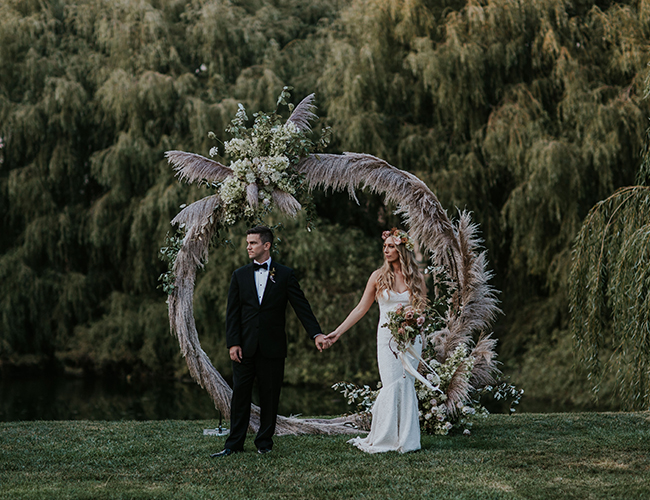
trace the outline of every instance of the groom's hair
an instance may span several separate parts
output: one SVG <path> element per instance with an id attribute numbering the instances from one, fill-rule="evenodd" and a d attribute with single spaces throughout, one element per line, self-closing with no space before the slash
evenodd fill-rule
<path id="1" fill-rule="evenodd" d="M 253 234 L 259 234 L 262 244 L 267 243 L 273 243 L 273 232 L 269 227 L 265 226 L 257 226 L 248 230 L 246 234 L 248 235 Z"/>

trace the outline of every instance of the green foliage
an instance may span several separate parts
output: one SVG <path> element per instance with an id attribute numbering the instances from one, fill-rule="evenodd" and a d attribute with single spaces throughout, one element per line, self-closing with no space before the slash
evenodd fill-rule
<path id="1" fill-rule="evenodd" d="M 161 260 L 168 262 L 168 268 L 167 272 L 160 275 L 159 280 L 162 283 L 158 286 L 163 289 L 163 291 L 169 295 L 177 287 L 175 286 L 176 278 L 173 273 L 173 265 L 179 252 L 182 247 L 183 235 L 181 231 L 177 230 L 175 234 L 171 235 L 168 233 L 165 239 L 165 246 L 161 247 L 160 252 Z"/>
<path id="2" fill-rule="evenodd" d="M 539 277 L 547 286 L 558 286 L 557 266 L 568 259 L 568 249 L 589 206 L 635 174 L 647 111 L 640 92 L 648 50 L 644 16 L 629 6 L 616 6 L 604 12 L 587 2 L 576 11 L 566 2 L 555 0 L 539 2 L 471 2 L 453 7 L 442 17 L 420 16 L 421 2 L 358 1 L 343 15 L 350 37 L 344 47 L 334 46 L 333 63 L 322 80 L 329 104 L 328 114 L 344 150 L 369 150 L 430 180 L 445 205 L 470 206 L 485 229 L 487 246 L 508 275 L 507 287 L 520 286 L 533 295 L 545 292 L 526 287 L 528 274 Z M 408 19 L 430 20 L 431 26 L 409 24 Z M 399 32 L 381 30 L 384 25 L 400 26 Z"/>
<path id="3" fill-rule="evenodd" d="M 650 405 L 650 186 L 641 185 L 623 188 L 593 207 L 576 240 L 571 282 L 572 328 L 581 362 L 585 365 L 595 385 L 594 391 L 598 392 L 604 367 L 616 370 L 617 387 L 626 407 L 647 409 Z M 643 168 L 638 178 L 643 180 Z"/>

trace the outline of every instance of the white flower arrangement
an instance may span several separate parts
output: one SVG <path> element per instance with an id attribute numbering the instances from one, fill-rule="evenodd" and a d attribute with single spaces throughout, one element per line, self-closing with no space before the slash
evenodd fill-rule
<path id="1" fill-rule="evenodd" d="M 315 152 L 324 150 L 330 142 L 330 127 L 324 127 L 316 144 L 307 136 L 312 132 L 310 121 L 318 117 L 313 113 L 314 93 L 306 97 L 295 107 L 288 102 L 291 87 L 284 87 L 276 104 L 287 106 L 292 114 L 284 121 L 277 109 L 269 114 L 261 112 L 255 113 L 253 127 L 247 127 L 248 117 L 243 104 L 238 104 L 238 109 L 226 131 L 232 135 L 231 139 L 223 144 L 224 155 L 230 158 L 230 166 L 225 165 L 216 160 L 207 162 L 199 161 L 197 166 L 195 158 L 190 162 L 178 156 L 179 152 L 168 152 L 168 157 L 182 178 L 192 179 L 217 191 L 219 203 L 214 209 L 219 209 L 220 215 L 213 239 L 217 239 L 221 228 L 234 224 L 244 218 L 249 225 L 265 224 L 265 217 L 275 208 L 276 202 L 284 213 L 294 216 L 306 202 L 307 230 L 311 231 L 315 211 L 306 190 L 304 175 L 298 172 L 296 165 L 304 158 Z M 184 226 L 180 223 L 175 235 L 167 235 L 167 243 L 161 250 L 161 259 L 168 262 L 168 270 L 159 277 L 160 287 L 170 295 L 175 289 L 174 265 L 185 234 Z M 202 178 L 196 174 L 206 167 L 213 173 L 209 178 Z M 219 149 L 215 146 L 208 151 L 211 157 L 219 156 Z M 218 140 L 215 132 L 208 132 L 208 138 Z M 212 213 L 208 218 L 210 224 L 214 221 Z M 0 137 L 0 153 L 4 145 Z M 207 71 L 203 64 L 200 71 Z M 220 173 L 214 175 L 214 168 Z"/>
<path id="2" fill-rule="evenodd" d="M 311 112 L 313 95 L 305 98 L 296 109 L 288 101 L 290 87 L 284 87 L 276 103 L 285 105 L 294 113 L 285 121 L 276 110 L 269 114 L 261 112 L 255 113 L 252 127 L 247 126 L 248 116 L 243 105 L 238 103 L 237 112 L 226 129 L 233 137 L 223 144 L 223 154 L 230 159 L 229 170 L 233 173 L 220 182 L 207 182 L 208 186 L 216 189 L 221 200 L 222 220 L 223 225 L 231 225 L 243 218 L 249 219 L 249 223 L 263 224 L 265 216 L 275 208 L 275 202 L 282 203 L 282 210 L 291 213 L 301 208 L 300 198 L 304 191 L 304 176 L 294 168 L 301 159 L 316 151 L 325 148 L 329 142 L 329 127 L 325 127 L 317 144 L 307 137 L 312 128 L 305 123 L 317 116 Z M 210 147 L 210 157 L 219 156 L 219 147 Z M 210 131 L 207 136 L 216 141 L 217 136 Z M 311 220 L 307 209 L 309 229 Z"/>
<path id="3" fill-rule="evenodd" d="M 453 377 L 458 375 L 468 381 L 471 376 L 474 363 L 474 357 L 468 355 L 466 345 L 460 344 L 449 358 L 442 364 L 432 361 L 436 365 L 435 369 L 440 378 L 440 387 L 442 394 L 432 392 L 422 384 L 416 381 L 416 391 L 419 403 L 420 413 L 420 424 L 423 431 L 432 434 L 446 435 L 458 422 L 461 426 L 470 427 L 473 417 L 487 415 L 481 409 L 477 409 L 475 403 L 470 401 L 459 401 L 456 405 L 459 411 L 457 413 L 460 417 L 453 418 L 444 403 L 447 399 L 446 392 Z"/>
<path id="4" fill-rule="evenodd" d="M 242 217 L 263 219 L 263 215 L 274 209 L 274 190 L 281 190 L 293 196 L 301 191 L 303 179 L 292 167 L 303 157 L 310 153 L 314 145 L 291 119 L 282 123 L 280 116 L 275 112 L 269 115 L 260 112 L 255 114 L 255 120 L 252 128 L 245 127 L 248 119 L 244 106 L 239 103 L 236 115 L 227 129 L 235 137 L 224 143 L 224 153 L 232 158 L 230 166 L 234 174 L 221 183 L 216 185 L 223 204 L 224 212 L 223 220 L 228 225 L 232 225 Z M 286 87 L 277 103 L 284 103 L 289 94 Z M 218 154 L 217 148 L 211 148 L 210 155 Z M 255 189 L 246 191 L 253 184 Z"/>

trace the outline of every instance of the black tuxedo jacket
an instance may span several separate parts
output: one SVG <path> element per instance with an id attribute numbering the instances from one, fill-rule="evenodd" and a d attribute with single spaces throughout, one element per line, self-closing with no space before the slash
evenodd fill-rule
<path id="1" fill-rule="evenodd" d="M 302 291 L 292 269 L 272 261 L 267 282 L 261 305 L 258 299 L 255 284 L 254 272 L 252 263 L 238 269 L 233 273 L 228 296 L 226 326 L 227 348 L 238 345 L 242 347 L 244 357 L 252 357 L 259 349 L 261 354 L 270 358 L 283 358 L 287 356 L 287 342 L 285 330 L 285 316 L 288 301 L 291 305 L 311 339 L 322 332 L 309 304 Z"/>

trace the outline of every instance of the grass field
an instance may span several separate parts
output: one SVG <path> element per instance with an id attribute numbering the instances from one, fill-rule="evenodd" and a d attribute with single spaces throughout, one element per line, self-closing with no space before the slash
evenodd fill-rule
<path id="1" fill-rule="evenodd" d="M 216 426 L 214 421 L 95 422 L 91 421 L 31 422 L 0 423 L 0 498 L 15 499 L 216 499 L 220 498 L 243 499 L 435 498 L 440 499 L 565 499 L 650 499 L 650 413 L 574 413 L 570 414 L 541 414 L 493 415 L 476 425 L 471 436 L 422 436 L 422 451 L 401 455 L 395 453 L 367 455 L 346 444 L 346 437 L 305 436 L 276 437 L 273 453 L 263 456 L 256 454 L 250 438 L 246 452 L 221 459 L 211 459 L 208 454 L 221 450 L 224 438 L 201 435 L 204 428 Z"/>

